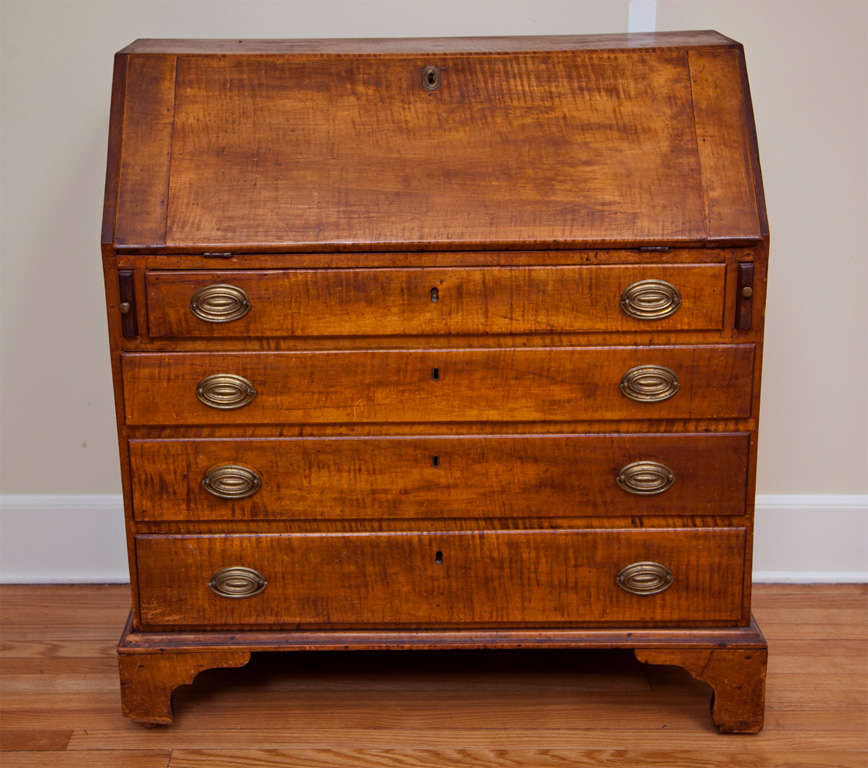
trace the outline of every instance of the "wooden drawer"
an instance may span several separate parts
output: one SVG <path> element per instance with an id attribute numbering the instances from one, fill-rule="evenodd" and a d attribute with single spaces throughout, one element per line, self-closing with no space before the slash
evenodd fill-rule
<path id="1" fill-rule="evenodd" d="M 332 352 L 143 353 L 121 355 L 126 422 L 131 425 L 423 422 L 549 421 L 669 418 L 736 418 L 750 415 L 754 345 L 710 345 L 706 346 L 541 348 L 450 350 L 376 350 Z M 666 399 L 655 402 L 636 401 L 625 395 L 621 384 L 629 378 L 635 391 L 635 376 L 650 365 L 677 377 L 677 387 L 664 386 Z M 657 390 L 653 374 L 647 389 Z"/>
<path id="2" fill-rule="evenodd" d="M 708 529 L 522 531 L 478 532 L 136 536 L 139 595 L 143 623 L 154 626 L 216 627 L 277 625 L 294 627 L 527 625 L 616 624 L 642 625 L 735 622 L 740 620 L 745 541 L 744 528 Z M 670 587 L 656 594 L 634 595 L 618 585 L 615 578 L 629 565 L 648 562 L 661 564 L 672 574 Z M 220 574 L 226 568 L 249 568 L 261 575 L 268 584 L 252 597 L 238 597 L 242 587 L 262 588 L 247 572 Z M 631 583 L 661 586 L 662 572 L 643 571 Z M 227 590 L 236 597 L 221 596 L 214 589 Z"/>
<path id="3" fill-rule="evenodd" d="M 134 516 L 142 521 L 212 520 L 568 517 L 573 516 L 744 515 L 749 445 L 747 433 L 730 434 L 686 434 L 423 437 L 130 440 L 130 455 Z"/>
<path id="4" fill-rule="evenodd" d="M 446 268 L 205 271 L 149 271 L 146 278 L 149 335 L 153 337 L 301 337 L 550 333 L 592 331 L 701 330 L 722 328 L 725 266 L 721 264 L 693 265 L 582 266 Z"/>

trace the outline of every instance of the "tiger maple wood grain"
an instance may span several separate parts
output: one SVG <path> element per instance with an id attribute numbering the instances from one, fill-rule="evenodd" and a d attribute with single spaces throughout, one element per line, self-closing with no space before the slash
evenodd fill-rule
<path id="1" fill-rule="evenodd" d="M 478 626 L 667 624 L 671 625 L 736 624 L 741 614 L 741 594 L 730 586 L 741 579 L 745 532 L 743 528 L 714 529 L 399 533 L 278 535 L 168 536 L 143 535 L 136 538 L 142 620 L 145 627 L 214 627 L 282 625 L 296 627 Z M 673 585 L 660 595 L 630 595 L 615 584 L 616 574 L 629 563 L 648 560 L 662 563 L 673 572 Z M 207 587 L 213 573 L 228 566 L 243 566 L 259 571 L 269 583 L 260 595 L 238 599 L 219 597 Z"/>
<path id="2" fill-rule="evenodd" d="M 134 512 L 137 521 L 422 518 L 550 517 L 565 516 L 743 515 L 748 458 L 748 437 L 745 433 L 712 435 L 601 435 L 344 438 L 181 440 L 134 440 L 130 443 Z M 235 463 L 255 470 L 262 480 L 260 491 L 241 501 L 216 498 L 200 482 L 211 467 Z M 676 475 L 672 487 L 660 495 L 637 496 L 620 489 L 614 479 L 626 464 L 651 459 L 665 464 Z"/>
<path id="3" fill-rule="evenodd" d="M 146 273 L 150 332 L 152 337 L 369 336 L 504 334 L 626 330 L 695 330 L 722 328 L 725 265 L 649 265 L 645 266 L 579 266 L 460 269 L 374 269 L 235 271 L 153 271 Z M 623 292 L 634 283 L 647 279 L 668 281 L 680 294 L 681 304 L 675 313 L 662 319 L 636 319 L 625 314 L 619 305 Z M 213 284 L 233 285 L 245 291 L 252 307 L 244 317 L 230 322 L 210 323 L 197 318 L 190 310 L 190 300 L 197 290 Z"/>
<path id="4" fill-rule="evenodd" d="M 339 46 L 259 46 L 208 44 L 158 46 L 144 42 L 121 55 L 131 63 L 146 60 L 154 76 L 127 78 L 125 123 L 119 150 L 130 173 L 148 174 L 152 180 L 130 195 L 122 184 L 113 243 L 118 248 L 328 250 L 458 247 L 565 247 L 594 244 L 760 240 L 755 185 L 736 169 L 742 149 L 731 139 L 747 125 L 739 67 L 718 70 L 719 91 L 708 95 L 703 80 L 693 83 L 687 53 L 742 57 L 739 46 L 711 33 L 640 40 L 628 48 L 618 36 L 569 49 L 569 37 L 559 44 L 517 45 L 509 52 L 470 42 L 466 51 L 450 44 L 406 44 L 406 52 L 374 46 L 366 56 L 341 55 Z M 745 205 L 729 212 L 726 231 L 712 206 L 728 186 Z M 420 70 L 431 63 L 442 69 L 442 87 L 432 93 L 421 89 Z M 701 147 L 696 134 L 719 122 L 726 130 L 703 137 L 714 146 Z M 141 133 L 154 123 L 153 136 Z"/>
<path id="5" fill-rule="evenodd" d="M 246 424 L 271 423 L 524 421 L 584 419 L 744 417 L 750 414 L 750 390 L 754 350 L 752 345 L 698 347 L 445 350 L 260 353 L 197 353 L 127 354 L 122 356 L 127 423 L 132 424 Z M 635 402 L 625 397 L 618 387 L 623 375 L 633 367 L 648 364 L 663 365 L 676 373 L 681 389 L 664 402 Z M 194 394 L 197 383 L 206 376 L 223 373 L 238 375 L 250 381 L 258 393 L 249 405 L 233 410 L 219 410 L 200 403 Z"/>
<path id="6" fill-rule="evenodd" d="M 118 242 L 145 246 L 165 244 L 173 128 L 174 122 L 174 86 L 177 61 L 172 57 L 130 56 L 126 62 L 126 84 L 118 182 L 115 237 Z"/>

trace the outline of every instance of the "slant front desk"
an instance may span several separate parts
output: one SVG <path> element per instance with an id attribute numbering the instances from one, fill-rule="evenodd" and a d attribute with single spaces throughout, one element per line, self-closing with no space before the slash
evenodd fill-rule
<path id="1" fill-rule="evenodd" d="M 723 731 L 752 732 L 762 728 L 766 644 L 750 612 L 753 511 L 768 233 L 742 47 L 713 31 L 582 37 L 355 40 L 139 40 L 115 58 L 102 245 L 132 588 L 132 611 L 119 647 L 124 712 L 144 724 L 171 722 L 171 691 L 208 667 L 242 667 L 252 652 L 325 649 L 630 648 L 644 663 L 681 665 L 714 687 L 713 720 Z"/>

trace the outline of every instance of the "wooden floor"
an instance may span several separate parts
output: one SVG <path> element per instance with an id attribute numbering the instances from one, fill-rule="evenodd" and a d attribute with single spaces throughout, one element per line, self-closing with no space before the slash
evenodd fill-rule
<path id="1" fill-rule="evenodd" d="M 753 607 L 770 643 L 766 729 L 758 736 L 718 736 L 709 718 L 709 689 L 677 668 L 640 666 L 629 652 L 478 652 L 375 654 L 262 654 L 241 670 L 211 670 L 175 694 L 176 721 L 173 726 L 147 730 L 121 717 L 114 648 L 127 612 L 127 588 L 114 586 L 0 587 L 0 731 L 2 768 L 237 768 L 431 766 L 505 768 L 595 766 L 687 767 L 840 766 L 866 768 L 868 753 L 868 585 L 831 586 L 759 586 Z"/>

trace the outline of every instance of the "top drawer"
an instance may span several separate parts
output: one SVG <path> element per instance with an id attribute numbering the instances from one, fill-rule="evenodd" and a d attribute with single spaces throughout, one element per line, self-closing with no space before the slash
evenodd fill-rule
<path id="1" fill-rule="evenodd" d="M 725 267 L 722 263 L 691 265 L 616 265 L 522 267 L 203 271 L 148 271 L 146 278 L 149 334 L 153 337 L 280 337 L 517 334 L 647 330 L 710 330 L 722 328 Z"/>

